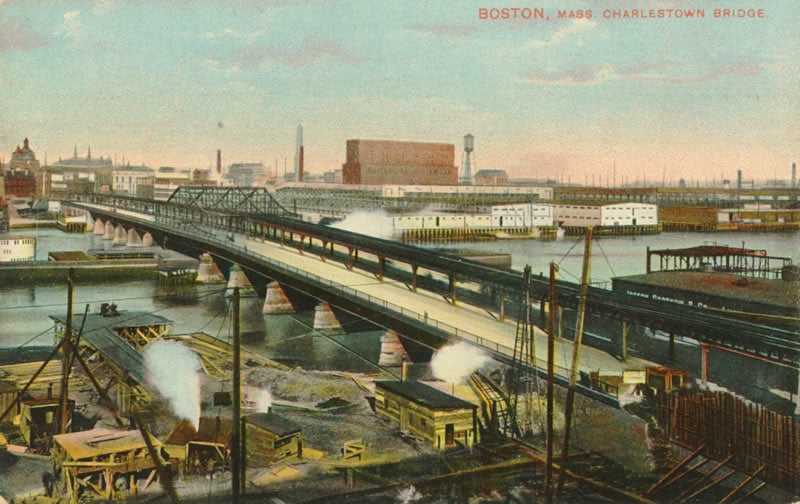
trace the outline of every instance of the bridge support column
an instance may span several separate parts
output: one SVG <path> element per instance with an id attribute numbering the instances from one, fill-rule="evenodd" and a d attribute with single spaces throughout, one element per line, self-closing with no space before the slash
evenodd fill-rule
<path id="1" fill-rule="evenodd" d="M 348 260 L 347 269 L 352 271 L 353 269 L 353 249 L 352 247 L 348 247 Z"/>
<path id="2" fill-rule="evenodd" d="M 342 334 L 345 332 L 337 319 L 328 302 L 323 302 L 315 307 L 314 321 L 313 326 L 314 330 L 318 331 L 327 335 Z"/>
<path id="3" fill-rule="evenodd" d="M 379 261 L 379 267 L 378 278 L 380 282 L 383 282 L 384 276 L 385 263 L 385 259 L 382 255 L 378 257 Z"/>
<path id="4" fill-rule="evenodd" d="M 410 360 L 408 354 L 402 344 L 396 332 L 388 330 L 381 335 L 381 350 L 378 364 L 381 366 L 393 367 L 402 365 L 404 361 Z"/>
<path id="5" fill-rule="evenodd" d="M 234 289 L 239 288 L 243 293 L 249 290 L 251 293 L 253 288 L 247 277 L 238 264 L 233 264 L 230 269 L 228 283 L 227 283 L 225 295 L 229 296 L 233 295 Z"/>
<path id="6" fill-rule="evenodd" d="M 299 245 L 298 250 L 300 254 L 303 254 L 303 249 L 305 237 L 306 236 L 302 235 L 300 237 L 300 241 Z"/>
<path id="7" fill-rule="evenodd" d="M 450 273 L 449 278 L 449 283 L 450 295 L 451 301 L 454 306 L 456 305 L 456 280 L 455 275 L 454 273 Z"/>
<path id="8" fill-rule="evenodd" d="M 412 264 L 412 288 L 413 292 L 417 292 L 417 276 L 418 266 L 414 264 Z"/>
<path id="9" fill-rule="evenodd" d="M 217 266 L 214 264 L 212 256 L 206 252 L 200 256 L 200 262 L 198 266 L 198 273 L 196 279 L 197 282 L 202 283 L 220 283 L 225 281 L 224 277 Z"/>
<path id="10" fill-rule="evenodd" d="M 323 246 L 321 252 L 321 259 L 324 263 L 326 261 L 327 249 L 327 241 L 323 240 Z"/>
<path id="11" fill-rule="evenodd" d="M 125 245 L 127 242 L 127 233 L 124 227 L 120 223 L 116 228 L 114 232 L 113 243 L 115 245 Z"/>
<path id="12" fill-rule="evenodd" d="M 93 234 L 100 236 L 102 236 L 105 232 L 105 226 L 102 220 L 98 217 L 95 222 L 94 225 L 93 230 Z"/>
<path id="13" fill-rule="evenodd" d="M 281 313 L 294 313 L 295 309 L 286 295 L 284 290 L 276 280 L 268 284 L 265 300 L 262 311 L 262 313 L 268 313 L 272 314 Z"/>
<path id="14" fill-rule="evenodd" d="M 709 372 L 708 368 L 709 360 L 709 345 L 705 343 L 701 343 L 702 355 L 701 367 L 702 373 L 702 380 L 708 382 L 709 380 Z"/>
<path id="15" fill-rule="evenodd" d="M 145 247 L 152 247 L 154 243 L 154 240 L 151 234 L 152 233 L 146 232 L 142 238 L 142 245 Z"/>
<path id="16" fill-rule="evenodd" d="M 627 345 L 629 329 L 629 325 L 627 321 L 623 320 L 622 322 L 621 339 L 621 352 L 620 354 L 623 361 L 627 360 Z"/>
<path id="17" fill-rule="evenodd" d="M 113 240 L 114 236 L 115 229 L 113 224 L 110 220 L 105 223 L 105 228 L 104 233 L 102 239 L 105 240 Z"/>

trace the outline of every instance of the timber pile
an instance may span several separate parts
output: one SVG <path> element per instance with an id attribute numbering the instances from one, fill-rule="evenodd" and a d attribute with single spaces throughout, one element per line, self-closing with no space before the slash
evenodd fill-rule
<path id="1" fill-rule="evenodd" d="M 177 335 L 169 334 L 163 338 L 179 341 L 198 355 L 207 374 L 214 377 L 230 379 L 232 377 L 231 370 L 231 364 L 233 360 L 233 345 L 225 341 L 216 338 L 206 333 L 198 333 Z M 242 349 L 241 359 L 245 365 L 253 367 L 272 367 L 287 370 L 291 368 Z"/>

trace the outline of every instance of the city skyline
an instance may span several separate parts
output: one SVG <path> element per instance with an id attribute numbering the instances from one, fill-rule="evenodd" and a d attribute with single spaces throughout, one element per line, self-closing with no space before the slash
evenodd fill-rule
<path id="1" fill-rule="evenodd" d="M 800 12 L 796 3 L 780 0 L 765 6 L 765 18 L 714 19 L 713 8 L 751 7 L 741 2 L 705 2 L 705 19 L 605 19 L 604 9 L 697 8 L 682 1 L 632 0 L 625 5 L 601 0 L 575 1 L 570 8 L 593 10 L 593 18 L 558 20 L 556 2 L 537 3 L 550 20 L 480 19 L 479 9 L 498 6 L 475 2 L 455 6 L 332 1 L 200 3 L 99 1 L 27 2 L 0 0 L 0 69 L 2 76 L 0 141 L 5 159 L 26 135 L 40 160 L 72 157 L 74 144 L 82 157 L 90 144 L 94 156 L 124 157 L 135 164 L 213 167 L 218 147 L 225 163 L 260 161 L 282 173 L 285 158 L 291 172 L 296 126 L 304 125 L 306 170 L 317 174 L 342 167 L 347 139 L 383 139 L 455 143 L 458 166 L 464 134 L 476 135 L 472 170 L 503 169 L 513 178 L 560 178 L 581 184 L 594 173 L 604 179 L 615 169 L 618 184 L 642 177 L 659 182 L 666 170 L 668 180 L 734 179 L 739 168 L 747 179 L 788 179 L 792 162 L 798 159 L 800 104 L 796 91 L 800 82 L 792 22 Z"/>

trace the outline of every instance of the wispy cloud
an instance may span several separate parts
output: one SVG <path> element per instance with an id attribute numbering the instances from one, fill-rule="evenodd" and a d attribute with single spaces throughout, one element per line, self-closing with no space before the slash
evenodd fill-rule
<path id="1" fill-rule="evenodd" d="M 535 39 L 527 41 L 522 48 L 530 50 L 554 45 L 568 38 L 573 35 L 590 30 L 595 27 L 597 23 L 593 21 L 585 19 L 574 19 L 568 24 L 557 29 L 547 39 Z"/>
<path id="2" fill-rule="evenodd" d="M 236 39 L 253 39 L 258 37 L 264 33 L 264 30 L 260 30 L 245 32 L 238 31 L 231 28 L 227 28 L 215 32 L 209 31 L 199 32 L 198 37 L 206 39 L 221 39 L 225 38 Z"/>
<path id="3" fill-rule="evenodd" d="M 80 17 L 80 10 L 67 11 L 63 16 L 63 23 L 56 29 L 55 34 L 58 35 L 63 35 L 69 38 L 73 38 L 77 37 L 81 34 L 82 28 Z"/>
<path id="4" fill-rule="evenodd" d="M 760 63 L 752 62 L 720 64 L 700 67 L 689 73 L 681 72 L 678 66 L 669 63 L 647 64 L 632 67 L 620 68 L 605 64 L 591 65 L 581 65 L 568 69 L 556 71 L 548 71 L 534 70 L 521 78 L 531 83 L 542 85 L 591 85 L 610 80 L 633 80 L 663 82 L 674 84 L 689 84 L 715 81 L 726 76 L 751 77 L 759 75 L 765 70 L 766 66 Z"/>
<path id="5" fill-rule="evenodd" d="M 28 24 L 16 18 L 7 18 L 0 23 L 0 54 L 13 50 L 28 51 L 43 47 L 48 44 L 50 39 L 33 31 L 29 28 Z"/>
<path id="6" fill-rule="evenodd" d="M 462 39 L 470 36 L 478 30 L 474 26 L 457 24 L 430 24 L 416 23 L 404 26 L 408 30 L 418 32 L 428 36 L 441 38 Z"/>
<path id="7" fill-rule="evenodd" d="M 231 54 L 227 59 L 242 67 L 257 66 L 272 62 L 282 63 L 294 69 L 313 65 L 322 60 L 329 59 L 337 62 L 354 65 L 360 65 L 366 63 L 369 59 L 349 49 L 340 43 L 335 41 L 321 39 L 317 40 L 306 38 L 301 47 L 295 49 L 277 47 L 273 45 L 248 46 Z"/>

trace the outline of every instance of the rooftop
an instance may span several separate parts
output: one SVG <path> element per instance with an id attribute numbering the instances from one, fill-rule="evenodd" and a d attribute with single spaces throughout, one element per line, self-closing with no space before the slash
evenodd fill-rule
<path id="1" fill-rule="evenodd" d="M 675 294 L 682 293 L 692 293 L 734 300 L 745 303 L 756 303 L 790 309 L 796 312 L 800 312 L 800 282 L 751 277 L 715 272 L 675 271 L 660 271 L 647 274 L 618 277 L 613 278 L 614 290 L 622 290 L 617 288 L 618 283 L 636 284 L 644 288 L 652 287 L 672 290 Z"/>
<path id="2" fill-rule="evenodd" d="M 274 413 L 270 412 L 268 413 L 256 413 L 248 415 L 244 417 L 245 421 L 250 424 L 261 428 L 281 437 L 302 431 L 300 427 L 292 422 Z"/>
<path id="3" fill-rule="evenodd" d="M 78 460 L 100 456 L 123 451 L 128 451 L 134 449 L 146 448 L 145 442 L 139 430 L 121 431 L 102 429 L 93 429 L 86 431 L 57 435 L 53 437 L 55 443 L 59 444 L 68 454 L 72 460 Z M 161 441 L 151 436 L 152 443 L 156 447 L 162 445 Z"/>
<path id="4" fill-rule="evenodd" d="M 44 361 L 49 356 L 54 347 L 46 346 L 31 346 L 29 347 L 0 347 L 0 365 L 16 364 L 23 363 Z"/>
<path id="5" fill-rule="evenodd" d="M 418 381 L 375 381 L 376 387 L 385 389 L 393 393 L 432 409 L 453 409 L 476 408 L 476 405 L 455 396 L 442 392 L 437 389 Z"/>

